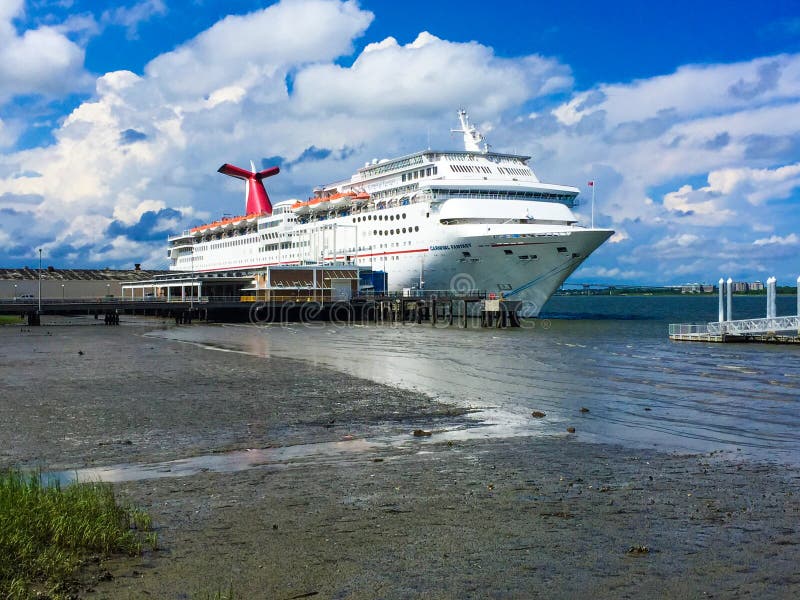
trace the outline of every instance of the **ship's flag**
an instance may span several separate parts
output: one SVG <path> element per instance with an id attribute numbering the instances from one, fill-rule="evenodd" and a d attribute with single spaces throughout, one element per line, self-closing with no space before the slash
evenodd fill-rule
<path id="1" fill-rule="evenodd" d="M 594 181 L 592 180 L 593 181 L 588 181 L 588 186 L 593 187 L 594 185 Z"/>

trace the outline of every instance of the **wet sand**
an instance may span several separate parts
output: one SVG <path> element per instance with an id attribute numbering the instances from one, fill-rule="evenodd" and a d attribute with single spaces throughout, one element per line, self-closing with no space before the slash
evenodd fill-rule
<path id="1" fill-rule="evenodd" d="M 0 466 L 41 467 L 51 471 L 132 463 L 146 464 L 250 448 L 300 448 L 304 451 L 236 472 L 207 472 L 114 484 L 121 499 L 146 508 L 154 518 L 161 549 L 136 559 L 115 558 L 100 566 L 112 576 L 100 582 L 88 576 L 79 594 L 87 598 L 203 598 L 232 587 L 236 598 L 501 598 L 648 597 L 787 598 L 800 596 L 800 473 L 795 469 L 743 461 L 727 455 L 676 455 L 580 442 L 577 436 L 490 438 L 445 441 L 440 431 L 476 425 L 464 411 L 413 392 L 388 387 L 296 361 L 223 352 L 142 336 L 154 322 L 129 321 L 116 328 L 78 319 L 75 324 L 36 328 L 0 327 L 0 376 L 4 389 L 0 406 Z M 315 444 L 338 442 L 354 451 L 330 453 L 314 452 Z M 364 440 L 405 438 L 407 442 L 366 446 Z M 430 436 L 414 437 L 415 428 L 433 432 Z"/>

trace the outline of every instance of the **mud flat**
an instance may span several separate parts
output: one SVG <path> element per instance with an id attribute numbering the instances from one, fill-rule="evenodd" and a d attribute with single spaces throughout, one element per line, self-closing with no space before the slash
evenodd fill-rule
<path id="1" fill-rule="evenodd" d="M 466 411 L 412 392 L 379 385 L 299 361 L 256 357 L 144 337 L 154 322 L 131 321 L 109 328 L 78 319 L 69 327 L 60 322 L 38 328 L 0 327 L 0 376 L 4 388 L 0 411 L 0 465 L 64 470 L 104 466 L 125 474 L 131 466 L 151 467 L 150 474 L 115 484 L 121 498 L 147 509 L 153 517 L 162 549 L 139 558 L 107 561 L 105 581 L 86 580 L 81 595 L 87 598 L 201 598 L 232 589 L 236 598 L 495 598 L 650 597 L 787 598 L 800 596 L 800 475 L 796 468 L 742 461 L 731 455 L 677 455 L 580 442 L 579 435 L 486 438 Z M 246 464 L 215 468 L 214 456 L 241 457 Z M 472 430 L 464 439 L 448 439 L 444 431 Z M 197 467 L 187 473 L 176 460 L 193 458 Z"/>

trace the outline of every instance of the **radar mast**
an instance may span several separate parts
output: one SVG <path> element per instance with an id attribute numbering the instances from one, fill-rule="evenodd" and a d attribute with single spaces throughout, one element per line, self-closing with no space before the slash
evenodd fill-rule
<path id="1" fill-rule="evenodd" d="M 475 127 L 469 123 L 469 117 L 467 111 L 462 108 L 457 111 L 461 126 L 461 129 L 454 129 L 450 131 L 453 133 L 463 133 L 464 145 L 466 151 L 488 153 L 490 147 L 485 142 L 485 138 Z M 482 148 L 480 144 L 484 142 Z"/>

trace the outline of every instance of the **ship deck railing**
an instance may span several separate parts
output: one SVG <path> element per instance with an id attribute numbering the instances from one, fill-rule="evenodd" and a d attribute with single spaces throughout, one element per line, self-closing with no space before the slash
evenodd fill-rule
<path id="1" fill-rule="evenodd" d="M 432 290 L 414 288 L 400 291 L 387 291 L 383 292 L 363 291 L 358 294 L 359 297 L 366 298 L 372 298 L 391 299 L 395 298 L 446 299 L 455 299 L 467 297 L 472 298 L 488 299 L 495 295 L 496 299 L 500 299 L 500 294 L 477 289 L 454 290 L 450 289 Z"/>

